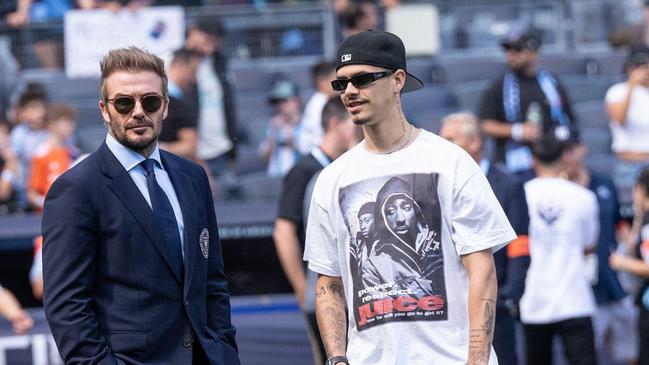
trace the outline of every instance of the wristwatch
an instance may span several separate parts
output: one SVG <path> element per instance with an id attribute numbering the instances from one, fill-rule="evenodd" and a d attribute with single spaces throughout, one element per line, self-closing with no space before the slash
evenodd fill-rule
<path id="1" fill-rule="evenodd" d="M 348 358 L 347 360 L 346 356 L 333 356 L 327 360 L 326 365 L 334 365 L 343 363 L 344 364 L 349 365 Z"/>

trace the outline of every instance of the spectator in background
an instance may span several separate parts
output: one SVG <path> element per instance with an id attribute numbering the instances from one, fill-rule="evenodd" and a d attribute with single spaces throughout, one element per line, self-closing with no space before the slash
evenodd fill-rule
<path id="1" fill-rule="evenodd" d="M 341 155 L 356 143 L 354 125 L 350 116 L 339 97 L 329 98 L 323 108 L 321 118 L 324 135 L 319 145 L 301 158 L 297 164 L 290 170 L 284 179 L 279 204 L 279 210 L 273 234 L 277 254 L 285 274 L 292 286 L 298 303 L 305 314 L 314 356 L 315 364 L 322 365 L 326 361 L 326 354 L 321 339 L 315 315 L 315 285 L 316 275 L 305 267 L 303 257 L 306 223 L 304 218 L 306 213 L 303 209 L 305 200 L 310 199 L 310 195 L 307 196 L 307 187 L 312 179 L 319 171 Z"/>
<path id="2" fill-rule="evenodd" d="M 609 43 L 615 48 L 640 44 L 649 46 L 649 0 L 643 0 L 640 8 L 637 1 L 617 2 L 611 3 L 617 7 L 609 7 L 607 14 L 609 18 L 604 20 L 615 25 L 625 19 L 625 13 L 632 13 L 635 15 L 639 12 L 643 12 L 639 23 L 630 25 L 626 24 L 622 27 L 618 26 L 609 35 Z M 633 16 L 636 20 L 637 16 Z"/>
<path id="3" fill-rule="evenodd" d="M 302 122 L 301 136 L 299 146 L 301 154 L 307 154 L 314 148 L 318 147 L 322 140 L 323 134 L 322 112 L 324 106 L 330 98 L 336 95 L 331 86 L 330 82 L 336 78 L 335 69 L 335 64 L 331 62 L 321 62 L 314 65 L 311 69 L 312 80 L 315 87 L 316 91 L 305 105 Z"/>
<path id="4" fill-rule="evenodd" d="M 76 0 L 16 0 L 16 10 L 5 17 L 7 25 L 13 28 L 21 28 L 32 23 L 43 23 L 48 22 L 59 23 L 50 25 L 46 31 L 38 30 L 31 30 L 30 35 L 34 53 L 39 62 L 38 66 L 49 69 L 59 69 L 63 67 L 63 28 L 61 24 L 65 13 L 69 10 L 74 8 L 76 4 Z M 24 61 L 28 61 L 26 53 L 21 59 Z"/>
<path id="5" fill-rule="evenodd" d="M 613 175 L 614 181 L 617 187 L 621 204 L 627 207 L 631 205 L 631 191 L 636 178 L 643 166 L 649 165 L 649 47 L 643 45 L 631 48 L 625 62 L 625 70 L 628 77 L 626 81 L 613 85 L 607 92 L 605 99 L 607 111 L 610 118 L 610 126 L 612 134 L 612 148 L 620 161 L 615 165 Z M 627 214 L 632 215 L 630 207 Z"/>
<path id="6" fill-rule="evenodd" d="M 0 286 L 0 315 L 6 318 L 12 325 L 15 334 L 20 335 L 27 333 L 33 326 L 33 322 L 29 314 L 23 310 L 20 304 L 12 293 Z"/>
<path id="7" fill-rule="evenodd" d="M 231 175 L 231 170 L 236 157 L 236 142 L 237 124 L 234 105 L 234 101 L 227 73 L 226 57 L 222 52 L 224 42 L 225 30 L 220 22 L 213 18 L 201 18 L 197 23 L 189 27 L 185 47 L 201 54 L 204 58 L 198 69 L 197 78 L 197 94 L 199 102 L 197 156 L 208 164 L 212 174 L 216 177 L 223 175 L 227 172 Z"/>
<path id="8" fill-rule="evenodd" d="M 0 116 L 0 120 L 6 120 L 8 117 L 8 112 L 11 106 L 11 98 L 21 82 L 18 64 L 11 51 L 10 42 L 9 38 L 0 36 Z"/>
<path id="9" fill-rule="evenodd" d="M 345 37 L 372 29 L 377 29 L 379 22 L 379 17 L 376 4 L 371 0 L 351 0 L 344 12 L 341 14 L 341 18 L 345 31 Z"/>
<path id="10" fill-rule="evenodd" d="M 47 114 L 45 118 L 48 135 L 48 137 L 43 144 L 39 145 L 33 156 L 31 164 L 31 173 L 28 186 L 27 197 L 31 208 L 37 211 L 42 211 L 45 196 L 50 187 L 56 179 L 68 169 L 73 159 L 73 154 L 67 146 L 67 142 L 74 135 L 76 112 L 70 106 L 63 104 L 52 104 L 48 106 Z"/>
<path id="11" fill-rule="evenodd" d="M 267 172 L 268 176 L 273 177 L 282 177 L 293 167 L 300 157 L 299 147 L 299 141 L 301 134 L 301 126 L 300 121 L 302 114 L 302 104 L 297 87 L 294 83 L 288 80 L 277 80 L 273 86 L 269 95 L 269 102 L 274 106 L 276 113 L 272 118 L 266 132 L 265 138 L 260 144 L 258 151 L 260 156 L 268 163 Z"/>
<path id="12" fill-rule="evenodd" d="M 169 108 L 167 117 L 164 121 L 159 139 L 160 148 L 189 159 L 197 160 L 196 152 L 198 140 L 197 126 L 198 110 L 198 105 L 195 98 L 190 97 L 193 89 L 196 85 L 196 74 L 199 66 L 202 61 L 202 55 L 197 52 L 186 49 L 181 49 L 174 52 L 171 62 L 168 67 Z"/>
<path id="13" fill-rule="evenodd" d="M 642 284 L 638 292 L 636 303 L 639 308 L 638 328 L 640 349 L 639 347 L 638 365 L 649 365 L 649 168 L 645 168 L 641 172 L 633 189 L 634 224 L 638 229 L 634 231 L 633 244 L 633 251 L 632 256 L 626 256 L 621 253 L 613 253 L 610 258 L 610 265 L 614 270 L 629 272 L 643 278 Z"/>
<path id="14" fill-rule="evenodd" d="M 531 144 L 537 141 L 543 134 L 554 130 L 558 126 L 563 129 L 574 127 L 574 119 L 565 93 L 555 77 L 546 71 L 538 69 L 537 64 L 541 38 L 532 30 L 525 32 L 513 32 L 501 43 L 506 53 L 507 69 L 504 75 L 495 80 L 482 98 L 479 113 L 483 131 L 496 140 L 495 153 L 491 162 L 505 163 L 508 171 L 524 181 L 533 178 Z"/>
<path id="15" fill-rule="evenodd" d="M 45 142 L 48 136 L 47 130 L 45 126 L 45 117 L 47 105 L 47 95 L 42 85 L 38 84 L 30 84 L 21 96 L 15 109 L 17 124 L 13 129 L 10 136 L 12 148 L 18 159 L 18 174 L 15 185 L 18 194 L 19 204 L 19 208 L 27 209 L 27 199 L 26 195 L 27 185 L 31 171 L 31 162 L 35 152 L 39 146 Z"/>
<path id="16" fill-rule="evenodd" d="M 597 306 L 596 315 L 592 318 L 595 332 L 595 342 L 601 364 L 629 364 L 637 357 L 637 334 L 633 325 L 636 312 L 631 297 L 626 294 L 616 274 L 611 269 L 609 265 L 610 254 L 615 251 L 618 245 L 616 235 L 616 226 L 622 222 L 615 187 L 612 180 L 608 177 L 597 173 L 588 168 L 584 163 L 584 159 L 588 152 L 587 147 L 581 143 L 578 133 L 573 133 L 564 145 L 564 151 L 562 155 L 562 162 L 565 176 L 572 181 L 592 191 L 596 196 L 599 208 L 599 221 L 600 229 L 598 242 L 596 250 L 597 264 L 597 274 L 593 289 Z"/>
<path id="17" fill-rule="evenodd" d="M 0 120 L 0 215 L 3 215 L 15 212 L 17 203 L 14 185 L 15 180 L 18 176 L 17 159 L 11 147 L 10 140 L 10 127 L 8 123 L 1 119 Z"/>
<path id="18" fill-rule="evenodd" d="M 514 365 L 518 363 L 516 356 L 516 342 L 514 321 L 518 316 L 518 303 L 523 293 L 525 274 L 530 262 L 528 240 L 529 215 L 523 185 L 499 166 L 490 164 L 488 160 L 482 157 L 482 142 L 479 123 L 477 117 L 470 113 L 457 113 L 446 116 L 442 121 L 440 136 L 462 147 L 479 164 L 518 237 L 508 245 L 506 249 L 497 251 L 494 256 L 498 286 L 498 296 L 496 306 L 496 316 L 493 343 L 499 362 L 503 364 Z"/>
<path id="19" fill-rule="evenodd" d="M 543 365 L 552 364 L 554 335 L 559 335 L 569 364 L 596 364 L 594 335 L 591 317 L 595 312 L 594 298 L 586 275 L 585 254 L 594 251 L 599 231 L 598 208 L 595 194 L 579 185 L 560 177 L 563 170 L 561 159 L 563 150 L 562 142 L 556 139 L 554 132 L 543 136 L 534 146 L 534 168 L 537 176 L 524 185 L 530 215 L 529 240 L 531 263 L 527 274 L 524 293 L 520 303 L 520 315 L 525 334 L 527 365 Z"/>

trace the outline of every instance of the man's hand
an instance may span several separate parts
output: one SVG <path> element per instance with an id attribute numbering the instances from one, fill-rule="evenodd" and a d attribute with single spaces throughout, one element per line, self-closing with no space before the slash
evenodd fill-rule
<path id="1" fill-rule="evenodd" d="M 8 26 L 15 28 L 19 28 L 28 24 L 30 19 L 29 17 L 29 13 L 25 11 L 15 11 L 6 15 L 5 20 Z"/>
<path id="2" fill-rule="evenodd" d="M 12 324 L 13 330 L 15 334 L 20 335 L 27 333 L 33 326 L 33 321 L 27 312 L 23 310 L 18 310 L 15 314 L 8 318 Z"/>
<path id="3" fill-rule="evenodd" d="M 435 231 L 429 229 L 427 225 L 422 225 L 418 221 L 417 225 L 418 229 L 418 233 L 416 239 L 416 249 L 421 252 L 424 253 L 430 250 L 436 250 L 439 248 L 437 243 L 432 247 L 430 247 L 431 243 L 433 242 L 436 235 Z"/>
<path id="4" fill-rule="evenodd" d="M 643 84 L 647 80 L 649 72 L 649 66 L 641 66 L 635 68 L 631 70 L 629 74 L 628 81 L 629 86 L 635 86 L 641 84 Z"/>
<path id="5" fill-rule="evenodd" d="M 542 134 L 542 132 L 540 128 L 532 123 L 528 122 L 526 122 L 522 124 L 523 132 L 522 137 L 524 141 L 532 143 L 537 141 L 541 138 Z"/>

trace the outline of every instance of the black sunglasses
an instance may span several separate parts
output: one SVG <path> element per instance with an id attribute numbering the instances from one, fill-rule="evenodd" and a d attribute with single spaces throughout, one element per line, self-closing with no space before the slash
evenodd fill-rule
<path id="1" fill-rule="evenodd" d="M 375 81 L 385 77 L 394 73 L 396 71 L 391 70 L 387 71 L 377 72 L 364 73 L 358 74 L 347 79 L 337 79 L 330 82 L 334 91 L 345 91 L 350 81 L 354 87 L 362 87 L 370 84 Z"/>
<path id="2" fill-rule="evenodd" d="M 503 47 L 506 52 L 512 52 L 519 53 L 526 49 L 525 48 L 521 46 L 505 46 Z"/>
<path id="3" fill-rule="evenodd" d="M 111 99 L 106 99 L 107 101 L 112 103 L 116 111 L 121 114 L 127 114 L 131 112 L 134 108 L 137 100 L 140 100 L 142 107 L 146 112 L 151 113 L 157 112 L 163 104 L 163 96 L 155 94 L 151 94 L 140 98 L 129 96 L 121 96 Z"/>

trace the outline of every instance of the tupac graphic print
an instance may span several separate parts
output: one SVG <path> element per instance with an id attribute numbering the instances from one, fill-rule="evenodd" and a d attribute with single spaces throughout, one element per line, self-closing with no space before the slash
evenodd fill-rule
<path id="1" fill-rule="evenodd" d="M 350 238 L 350 254 L 349 259 L 353 289 L 354 317 L 358 331 L 385 323 L 400 321 L 434 321 L 447 319 L 447 304 L 444 274 L 444 259 L 441 241 L 441 211 L 437 194 L 438 174 L 431 173 L 379 177 L 358 182 L 340 189 L 340 206 Z"/>

